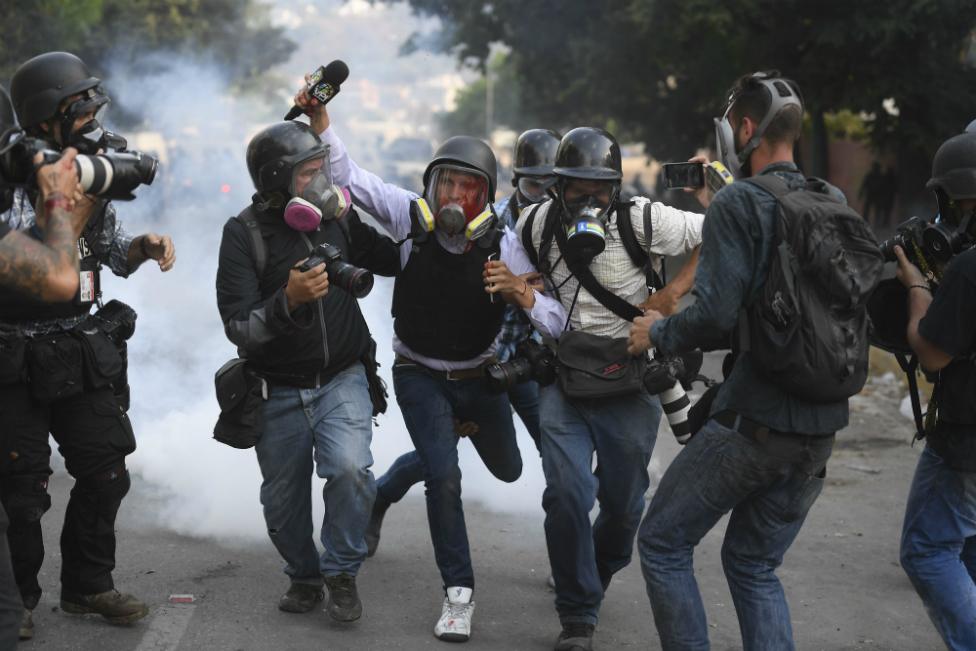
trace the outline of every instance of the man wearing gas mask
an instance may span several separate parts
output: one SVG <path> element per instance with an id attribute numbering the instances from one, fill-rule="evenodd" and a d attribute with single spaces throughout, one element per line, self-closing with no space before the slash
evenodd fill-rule
<path id="1" fill-rule="evenodd" d="M 395 482 L 397 474 L 421 461 L 425 483 L 429 528 L 445 594 L 433 634 L 441 640 L 463 642 L 471 636 L 474 578 L 461 498 L 457 421 L 471 425 L 468 437 L 493 476 L 510 483 L 521 475 L 522 464 L 507 396 L 487 391 L 484 368 L 493 361 L 495 344 L 506 306 L 497 294 L 539 297 L 527 313 L 537 326 L 541 320 L 559 324 L 564 317 L 559 304 L 536 293 L 521 279 L 486 288 L 484 270 L 503 263 L 517 275 L 533 271 L 513 232 L 501 225 L 491 206 L 496 184 L 496 159 L 484 142 L 464 135 L 450 138 L 438 148 L 424 175 L 424 190 L 421 196 L 386 183 L 358 166 L 349 156 L 334 129 L 329 128 L 322 136 L 331 147 L 332 167 L 337 179 L 348 186 L 354 199 L 378 219 L 394 238 L 404 241 L 393 299 L 395 365 L 392 372 L 396 396 L 416 451 L 403 455 L 377 483 Z"/>
<path id="2" fill-rule="evenodd" d="M 926 186 L 936 193 L 939 209 L 939 225 L 951 259 L 941 275 L 934 293 L 929 278 L 912 263 L 900 245 L 895 248 L 899 266 L 897 275 L 908 291 L 907 341 L 926 373 L 935 374 L 935 391 L 929 403 L 925 436 L 927 444 L 920 457 L 907 502 L 901 545 L 901 562 L 948 649 L 976 649 L 976 455 L 976 253 L 976 133 L 965 133 L 946 140 L 934 155 L 932 177 Z"/>
<path id="3" fill-rule="evenodd" d="M 307 124 L 287 120 L 265 128 L 252 138 L 247 150 L 247 166 L 256 190 L 251 205 L 224 225 L 217 272 L 217 301 L 226 333 L 262 385 L 258 408 L 264 418 L 255 448 L 263 479 L 260 496 L 270 538 L 284 561 L 290 586 L 277 605 L 280 611 L 306 613 L 324 598 L 323 583 L 330 593 L 325 611 L 337 622 L 357 621 L 363 612 L 355 578 L 367 552 L 363 536 L 375 494 L 370 447 L 373 415 L 386 407 L 375 369 L 375 348 L 357 299 L 370 290 L 372 278 L 359 264 L 385 276 L 396 273 L 399 253 L 394 243 L 360 221 L 345 189 L 334 185 L 328 158 L 329 148 Z M 310 491 L 313 471 L 324 480 L 325 515 L 321 531 L 322 555 L 317 552 L 313 537 Z M 308 267 L 302 263 L 325 248 L 335 252 L 326 262 Z"/>
<path id="4" fill-rule="evenodd" d="M 502 224 L 513 230 L 521 209 L 548 199 L 547 189 L 554 183 L 552 168 L 559 137 L 554 131 L 543 129 L 532 129 L 522 133 L 516 141 L 514 155 L 514 179 L 515 192 L 494 204 L 494 210 Z M 424 480 L 424 469 L 419 457 L 415 453 L 405 455 L 377 484 L 377 497 L 366 536 L 370 556 L 374 555 L 379 542 L 383 519 L 390 506 L 403 498 L 411 487 Z M 497 362 L 506 363 L 516 356 L 516 347 L 533 333 L 532 324 L 521 308 L 515 305 L 507 305 L 494 351 Z M 534 380 L 516 383 L 507 388 L 508 399 L 539 449 L 538 385 Z M 458 424 L 459 433 L 465 435 L 475 426 L 471 423 Z M 530 283 L 539 275 L 534 273 L 524 276 Z"/>
<path id="5" fill-rule="evenodd" d="M 619 199 L 622 175 L 620 148 L 612 135 L 599 128 L 579 127 L 562 137 L 555 157 L 553 199 L 523 211 L 517 227 L 522 243 L 545 279 L 546 289 L 560 301 L 567 318 L 539 332 L 557 341 L 558 382 L 540 389 L 541 454 L 547 484 L 543 497 L 546 536 L 556 595 L 555 603 L 562 629 L 554 648 L 562 650 L 591 649 L 600 606 L 613 574 L 628 565 L 649 479 L 647 470 L 662 413 L 660 402 L 643 388 L 642 377 L 647 355 L 634 358 L 626 353 L 626 332 L 648 298 L 647 265 L 663 257 L 688 253 L 699 246 L 703 215 L 680 211 L 642 197 L 626 202 Z M 631 240 L 644 257 L 639 265 L 624 240 Z M 600 512 L 592 527 L 589 516 L 595 500 L 599 500 Z M 494 283 L 507 272 L 488 275 Z M 599 461 L 594 473 L 592 464 L 594 453 Z M 694 272 L 683 273 L 683 284 Z"/>
<path id="6" fill-rule="evenodd" d="M 113 623 L 129 623 L 147 615 L 148 609 L 138 598 L 114 590 L 115 516 L 131 484 L 124 458 L 136 448 L 129 418 L 123 335 L 114 340 L 107 332 L 109 319 L 90 314 L 93 304 L 101 302 L 99 270 L 104 263 L 117 275 L 125 278 L 149 258 L 157 261 L 164 272 L 172 267 L 176 255 L 170 238 L 150 233 L 134 238 L 121 227 L 111 204 L 99 198 L 79 194 L 61 201 L 73 201 L 76 218 L 86 223 L 76 244 L 80 262 L 78 289 L 71 300 L 47 303 L 16 293 L 0 290 L 0 327 L 16 334 L 18 355 L 4 391 L 0 393 L 0 408 L 12 424 L 8 429 L 2 457 L 11 460 L 0 483 L 0 496 L 11 520 L 8 536 L 15 573 L 25 609 L 21 638 L 31 637 L 33 630 L 32 612 L 42 595 L 37 579 L 44 555 L 40 518 L 50 505 L 47 485 L 50 469 L 49 431 L 56 440 L 69 472 L 75 479 L 62 530 L 61 609 L 72 614 L 99 613 Z M 102 129 L 95 115 L 109 101 L 83 62 L 69 53 L 53 52 L 36 57 L 19 66 L 11 81 L 11 96 L 21 125 L 30 136 L 45 140 L 50 148 L 60 150 L 70 147 L 87 154 L 125 142 Z M 0 216 L 0 222 L 13 230 L 36 233 L 35 191 L 19 187 L 13 194 L 12 207 Z M 130 334 L 136 315 L 125 305 L 113 300 L 111 327 L 126 323 L 122 330 Z"/>
<path id="7" fill-rule="evenodd" d="M 661 479 L 639 532 L 639 554 L 658 633 L 664 649 L 708 649 L 708 626 L 693 570 L 694 547 L 731 510 L 721 555 L 740 626 L 744 649 L 794 649 L 789 611 L 782 587 L 774 573 L 823 487 L 825 465 L 831 453 L 835 432 L 848 424 L 848 399 L 815 402 L 771 380 L 756 360 L 759 351 L 744 348 L 731 335 L 745 309 L 759 297 L 769 275 L 780 211 L 777 196 L 761 182 L 765 178 L 795 194 L 820 194 L 845 211 L 843 195 L 827 184 L 809 185 L 793 160 L 793 147 L 802 130 L 802 104 L 797 85 L 773 72 L 742 76 L 733 87 L 724 117 L 716 121 L 719 155 L 738 180 L 717 193 L 706 215 L 700 264 L 695 278 L 695 303 L 667 319 L 653 312 L 635 321 L 631 334 L 631 350 L 641 351 L 652 345 L 669 355 L 689 350 L 711 341 L 731 340 L 738 354 L 710 409 L 710 419 L 679 453 Z M 875 249 L 869 266 L 880 272 L 880 256 Z"/>

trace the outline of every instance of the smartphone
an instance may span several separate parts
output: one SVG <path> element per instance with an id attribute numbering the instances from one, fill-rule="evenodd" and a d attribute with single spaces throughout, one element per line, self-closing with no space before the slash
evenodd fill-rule
<path id="1" fill-rule="evenodd" d="M 689 162 L 685 163 L 667 163 L 663 165 L 664 179 L 665 189 L 689 188 L 699 188 L 703 187 L 705 183 L 703 165 L 700 163 Z"/>
<path id="2" fill-rule="evenodd" d="M 497 259 L 498 255 L 497 253 L 490 253 L 487 257 L 487 261 L 492 261 Z M 496 293 L 490 293 L 490 303 L 494 303 L 496 299 Z M 487 285 L 491 288 L 494 288 L 494 283 Z"/>

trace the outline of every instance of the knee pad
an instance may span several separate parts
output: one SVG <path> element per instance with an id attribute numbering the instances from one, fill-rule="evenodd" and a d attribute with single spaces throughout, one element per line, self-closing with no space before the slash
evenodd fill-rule
<path id="1" fill-rule="evenodd" d="M 16 475 L 6 478 L 3 483 L 3 503 L 11 522 L 28 523 L 38 522 L 46 511 L 51 507 L 51 499 L 47 491 L 48 485 L 48 474 L 32 474 L 30 475 Z"/>

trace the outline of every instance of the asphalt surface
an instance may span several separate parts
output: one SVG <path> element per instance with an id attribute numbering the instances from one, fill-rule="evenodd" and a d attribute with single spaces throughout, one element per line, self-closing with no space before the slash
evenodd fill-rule
<path id="1" fill-rule="evenodd" d="M 76 617 L 61 612 L 57 602 L 60 561 L 56 542 L 71 480 L 61 472 L 54 476 L 51 489 L 55 507 L 43 519 L 49 554 L 39 581 L 46 592 L 35 614 L 36 637 L 20 649 L 150 650 L 239 649 L 419 650 L 452 648 L 432 636 L 442 597 L 431 549 L 423 499 L 412 494 L 388 513 L 378 554 L 364 565 L 358 582 L 366 613 L 360 621 L 349 626 L 332 623 L 320 608 L 301 616 L 277 611 L 276 602 L 288 585 L 276 553 L 268 542 L 238 544 L 181 536 L 160 526 L 147 516 L 160 506 L 155 489 L 137 477 L 120 514 L 117 586 L 143 598 L 152 606 L 149 618 L 129 627 L 112 627 L 96 616 Z M 909 651 L 943 648 L 898 562 L 898 541 L 904 503 L 919 448 L 910 448 L 910 422 L 897 412 L 903 390 L 890 382 L 873 383 L 852 404 L 852 426 L 840 434 L 828 471 L 827 484 L 779 573 L 790 603 L 798 649 L 893 649 Z M 466 511 L 477 583 L 473 639 L 464 647 L 473 650 L 550 650 L 559 629 L 550 593 L 544 585 L 549 573 L 540 511 L 497 512 L 469 500 Z M 595 641 L 598 649 L 660 649 L 638 564 L 634 562 L 615 577 L 604 602 Z M 708 614 L 713 650 L 741 648 L 736 618 L 718 558 L 724 522 L 705 538 L 696 553 L 696 572 Z M 679 449 L 663 426 L 651 468 L 664 468 Z M 193 603 L 171 603 L 172 595 L 192 595 Z M 540 494 L 525 494 L 526 502 L 539 504 Z M 534 455 L 526 454 L 526 464 L 538 463 Z M 257 500 L 257 495 L 240 495 L 241 500 Z"/>

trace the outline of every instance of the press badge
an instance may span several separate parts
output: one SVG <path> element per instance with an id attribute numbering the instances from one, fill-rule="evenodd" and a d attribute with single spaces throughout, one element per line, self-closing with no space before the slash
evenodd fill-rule
<path id="1" fill-rule="evenodd" d="M 79 301 L 82 303 L 90 303 L 95 301 L 95 271 L 81 271 L 79 275 Z"/>

